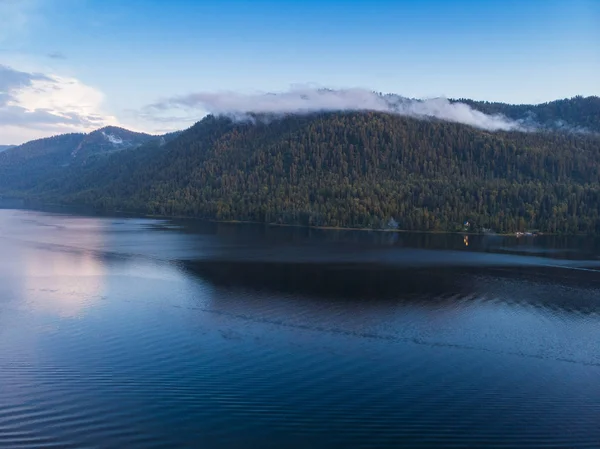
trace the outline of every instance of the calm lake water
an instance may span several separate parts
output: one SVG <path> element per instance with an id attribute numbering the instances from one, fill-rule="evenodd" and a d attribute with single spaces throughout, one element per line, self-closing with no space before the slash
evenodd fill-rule
<path id="1" fill-rule="evenodd" d="M 327 231 L 214 223 L 69 215 L 19 210 L 0 210 L 0 448 L 74 447 L 327 448 L 422 446 L 449 447 L 600 447 L 600 247 L 595 239 L 538 237 L 532 240 L 509 237 Z"/>

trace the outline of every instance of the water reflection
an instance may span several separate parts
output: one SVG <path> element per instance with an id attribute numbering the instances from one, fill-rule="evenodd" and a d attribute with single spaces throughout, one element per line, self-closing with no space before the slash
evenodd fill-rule
<path id="1" fill-rule="evenodd" d="M 210 261 L 185 262 L 185 269 L 218 287 L 228 289 L 238 289 L 314 297 L 331 297 L 352 300 L 365 304 L 387 300 L 406 302 L 420 302 L 422 307 L 452 307 L 459 298 L 466 300 L 481 298 L 488 300 L 499 297 L 505 297 L 504 301 L 540 308 L 559 309 L 566 313 L 600 314 L 600 303 L 597 299 L 597 293 L 600 286 L 600 276 L 596 271 L 576 270 L 559 267 L 517 267 L 437 266 L 433 264 L 423 268 L 417 267 L 378 265 L 359 263 L 292 263 L 248 261 Z"/>
<path id="2" fill-rule="evenodd" d="M 425 269 L 395 268 L 356 264 L 206 262 L 186 263 L 187 270 L 215 286 L 211 296 L 210 306 L 199 306 L 200 310 L 245 321 L 393 342 L 407 342 L 430 347 L 450 347 L 463 350 L 515 355 L 528 358 L 546 358 L 600 366 L 600 354 L 591 348 L 592 342 L 600 338 L 600 330 L 597 326 L 600 315 L 598 274 L 553 268 L 508 269 L 465 267 L 459 268 L 437 267 Z M 568 349 L 561 344 L 567 334 L 571 336 Z M 562 276 L 565 271 L 571 275 Z"/>
<path id="3" fill-rule="evenodd" d="M 0 263 L 0 273 L 11 276 L 5 282 L 4 287 L 9 290 L 19 286 L 21 305 L 42 312 L 55 314 L 62 317 L 74 317 L 80 315 L 88 307 L 96 302 L 102 297 L 106 266 L 97 253 L 87 248 L 102 248 L 105 244 L 105 236 L 102 220 L 87 218 L 66 220 L 59 217 L 45 216 L 31 212 L 9 211 L 0 211 L 0 221 L 2 256 Z"/>
<path id="4" fill-rule="evenodd" d="M 20 268 L 24 278 L 24 296 L 29 307 L 55 313 L 63 317 L 75 317 L 102 298 L 104 283 L 104 277 L 106 273 L 105 264 L 95 255 L 85 251 L 30 251 L 25 251 Z"/>

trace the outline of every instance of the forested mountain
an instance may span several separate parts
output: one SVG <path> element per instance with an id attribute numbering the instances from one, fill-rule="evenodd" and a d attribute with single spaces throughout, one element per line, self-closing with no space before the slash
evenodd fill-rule
<path id="1" fill-rule="evenodd" d="M 122 128 L 109 126 L 85 135 L 80 144 L 72 151 L 72 156 L 82 161 L 95 154 L 116 151 L 131 148 L 135 148 L 155 138 L 155 137 L 148 134 L 133 132 Z"/>
<path id="2" fill-rule="evenodd" d="M 69 164 L 71 160 L 71 153 L 83 140 L 85 134 L 78 133 L 61 135 L 32 141 L 0 153 L 0 188 L 15 190 L 35 188 L 40 180 L 48 176 L 58 176 L 62 172 L 61 167 Z"/>
<path id="3" fill-rule="evenodd" d="M 59 165 L 64 154 L 47 150 L 59 139 L 81 141 L 81 135 L 59 136 L 48 140 L 43 157 L 34 155 L 35 145 L 27 152 L 33 160 L 24 164 L 33 175 L 25 181 L 19 176 L 0 178 L 0 193 L 23 195 L 41 200 L 77 204 L 87 204 L 106 209 L 121 209 L 153 214 L 194 216 L 224 220 L 240 220 L 308 225 L 376 228 L 397 227 L 402 229 L 436 231 L 461 229 L 465 220 L 498 232 L 538 229 L 544 232 L 577 233 L 600 233 L 600 137 L 594 133 L 530 132 L 486 132 L 464 125 L 434 120 L 420 120 L 384 113 L 362 112 L 308 114 L 266 119 L 259 117 L 253 122 L 236 122 L 224 117 L 209 116 L 187 130 L 164 139 L 152 139 L 138 148 L 91 156 L 82 164 Z M 0 153 L 0 170 L 6 174 L 6 161 Z M 47 163 L 58 168 L 53 171 L 41 172 Z"/>
<path id="4" fill-rule="evenodd" d="M 74 165 L 87 163 L 90 158 L 98 155 L 126 149 L 136 148 L 145 143 L 158 138 L 147 134 L 138 133 L 115 127 L 106 127 L 87 134 L 81 133 L 67 134 L 31 141 L 19 146 L 9 148 L 0 154 L 0 189 L 11 190 L 30 189 L 38 186 L 41 181 L 49 177 L 59 177 L 67 173 L 66 167 Z"/>

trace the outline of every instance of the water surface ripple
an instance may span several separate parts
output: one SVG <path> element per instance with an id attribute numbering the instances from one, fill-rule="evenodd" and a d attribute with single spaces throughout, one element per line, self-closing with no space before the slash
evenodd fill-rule
<path id="1" fill-rule="evenodd" d="M 224 224 L 72 215 L 0 209 L 0 448 L 183 447 L 273 448 L 292 447 L 600 447 L 600 281 L 597 243 L 586 239 L 474 237 L 464 246 L 464 236 L 426 236 L 413 234 L 332 232 Z"/>

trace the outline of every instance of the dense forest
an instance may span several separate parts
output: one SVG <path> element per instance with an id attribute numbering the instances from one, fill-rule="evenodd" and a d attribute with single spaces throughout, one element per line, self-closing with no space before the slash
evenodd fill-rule
<path id="1" fill-rule="evenodd" d="M 356 112 L 291 115 L 274 119 L 239 122 L 223 117 L 208 116 L 191 128 L 166 140 L 154 139 L 135 149 L 96 154 L 81 164 L 73 164 L 36 176 L 35 183 L 0 180 L 0 193 L 68 204 L 88 204 L 104 209 L 128 210 L 151 214 L 192 216 L 223 220 L 239 220 L 306 225 L 441 231 L 461 230 L 466 219 L 474 224 L 473 229 L 490 228 L 497 232 L 512 232 L 529 229 L 561 233 L 600 233 L 600 136 L 592 133 L 528 132 L 486 132 L 464 125 L 432 120 L 420 120 L 383 113 Z"/>

